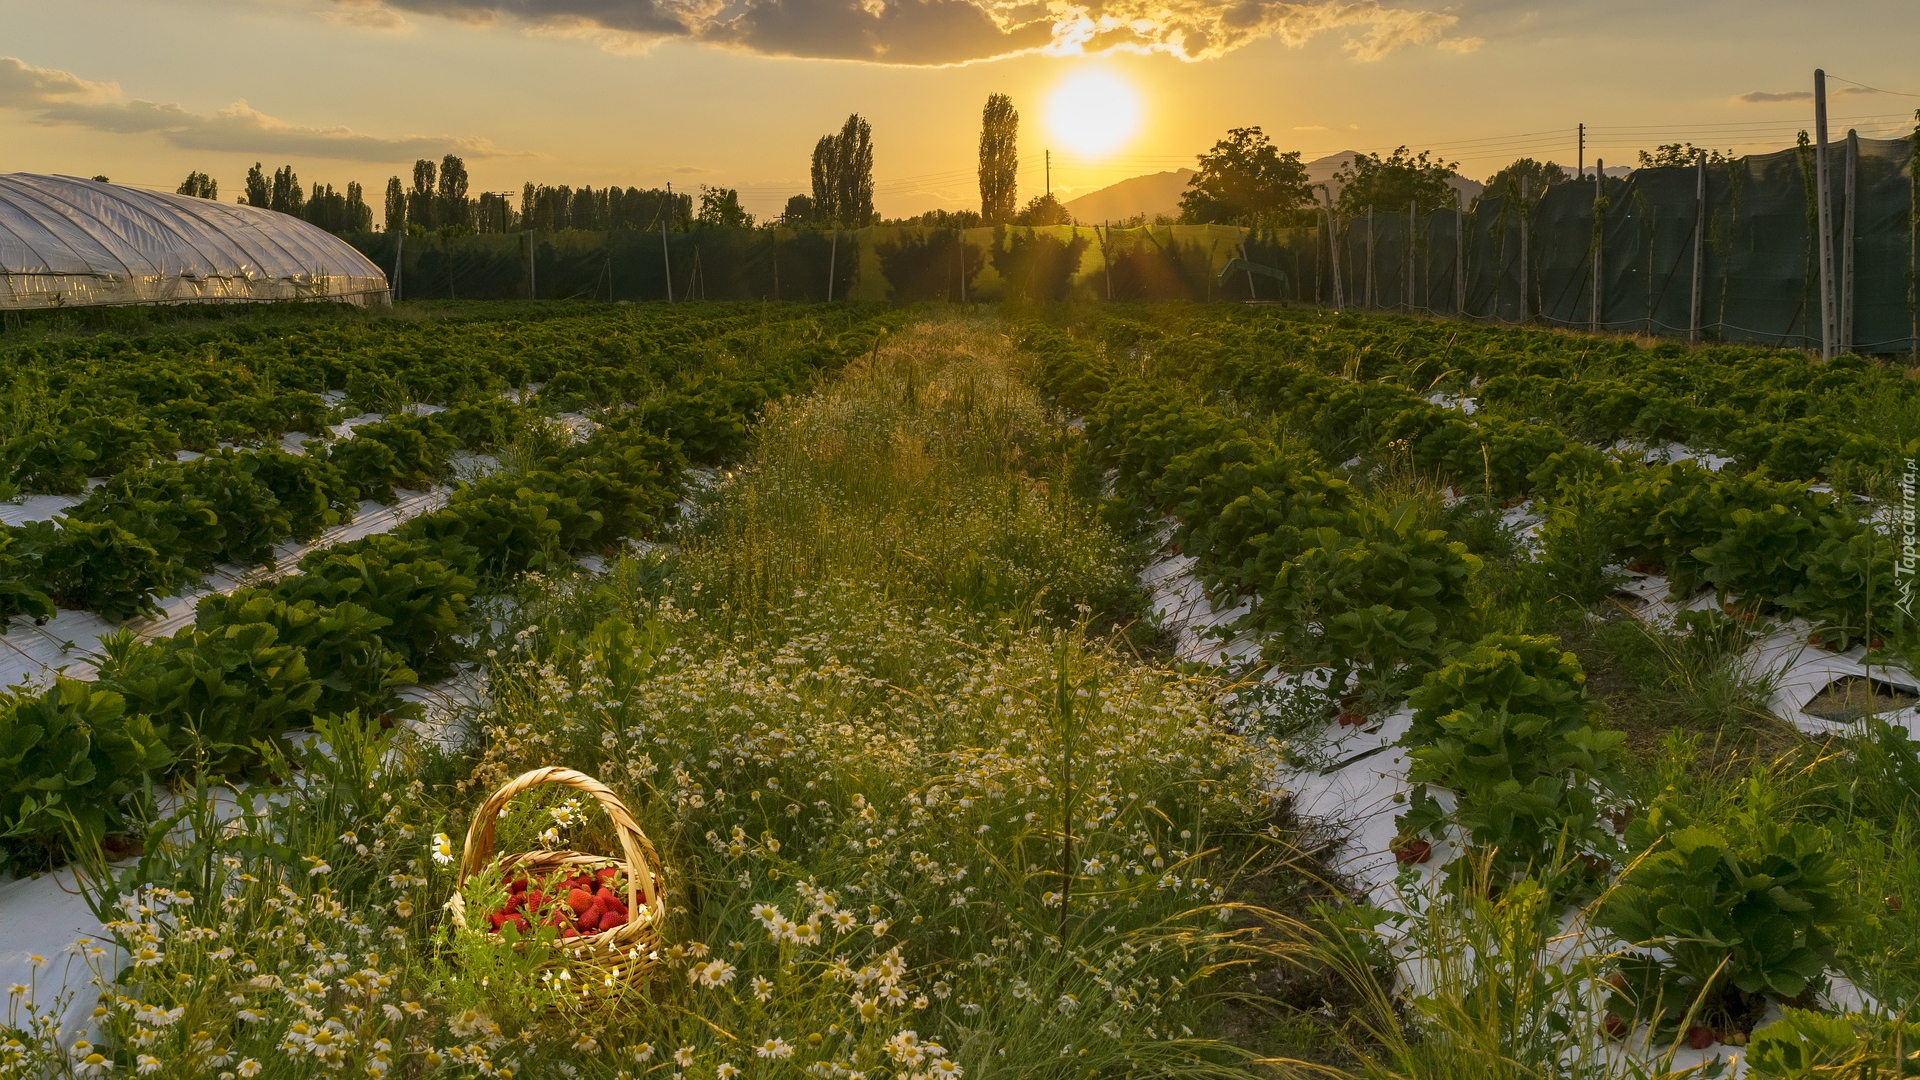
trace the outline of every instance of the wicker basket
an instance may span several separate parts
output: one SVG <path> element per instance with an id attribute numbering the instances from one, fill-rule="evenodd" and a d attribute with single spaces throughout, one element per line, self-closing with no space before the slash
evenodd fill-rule
<path id="1" fill-rule="evenodd" d="M 569 851 L 535 851 L 509 855 L 499 859 L 498 870 L 521 869 L 532 875 L 549 875 L 623 865 L 626 872 L 629 921 L 614 929 L 562 939 L 555 962 L 591 966 L 628 979 L 649 970 L 660 942 L 659 927 L 663 903 L 656 852 L 628 809 L 611 789 L 584 773 L 560 767 L 546 767 L 526 772 L 503 785 L 479 808 L 466 835 L 455 894 L 447 905 L 454 925 L 466 930 L 465 903 L 458 889 L 494 864 L 495 829 L 503 807 L 518 794 L 541 784 L 555 784 L 592 796 L 610 817 L 622 849 L 622 858 L 598 856 Z"/>

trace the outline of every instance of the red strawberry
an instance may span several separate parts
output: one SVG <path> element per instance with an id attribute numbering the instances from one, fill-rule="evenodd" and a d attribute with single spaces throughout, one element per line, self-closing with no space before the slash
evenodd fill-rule
<path id="1" fill-rule="evenodd" d="M 1397 862 L 1404 865 L 1423 864 L 1429 861 L 1431 856 L 1431 843 L 1423 839 L 1412 839 L 1404 841 L 1395 848 L 1395 857 Z"/>
<path id="2" fill-rule="evenodd" d="M 606 906 L 607 912 L 616 913 L 624 921 L 629 915 L 627 904 L 609 894 Z"/>
<path id="3" fill-rule="evenodd" d="M 491 926 L 492 932 L 499 933 L 503 925 L 507 920 L 507 916 L 500 912 L 496 912 L 488 914 L 488 920 Z"/>
<path id="4" fill-rule="evenodd" d="M 1627 1023 L 1619 1014 L 1608 1012 L 1604 1017 L 1601 1025 L 1604 1034 L 1609 1037 L 1617 1039 L 1625 1037 L 1630 1029 Z"/>
<path id="5" fill-rule="evenodd" d="M 576 887 L 570 890 L 567 895 L 567 903 L 576 915 L 586 912 L 593 902 L 592 896 L 583 888 Z"/>
<path id="6" fill-rule="evenodd" d="M 1363 713 L 1348 711 L 1342 711 L 1338 716 L 1338 722 L 1341 727 L 1354 726 L 1362 726 L 1367 722 L 1367 718 Z"/>
<path id="7" fill-rule="evenodd" d="M 526 892 L 529 884 L 527 878 L 523 877 L 519 877 L 510 881 L 508 885 L 508 891 L 512 894 L 522 894 Z"/>
<path id="8" fill-rule="evenodd" d="M 1687 1036 L 1688 1045 L 1692 1048 L 1698 1050 L 1708 1049 L 1719 1041 L 1719 1034 L 1714 1028 L 1697 1025 L 1688 1029 Z"/>
<path id="9" fill-rule="evenodd" d="M 602 913 L 597 922 L 597 927 L 600 932 L 610 931 L 625 924 L 627 920 L 624 914 L 617 913 L 610 910 Z"/>

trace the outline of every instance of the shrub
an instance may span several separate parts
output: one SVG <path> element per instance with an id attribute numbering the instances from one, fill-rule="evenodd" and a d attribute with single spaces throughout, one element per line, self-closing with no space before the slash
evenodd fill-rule
<path id="1" fill-rule="evenodd" d="M 265 623 L 230 624 L 213 631 L 189 628 L 167 639 L 142 644 L 120 635 L 101 642 L 106 656 L 99 673 L 100 684 L 121 693 L 131 707 L 148 716 L 178 759 L 219 774 L 244 773 L 257 759 L 256 744 L 308 723 L 321 692 L 300 648 L 280 641 L 277 629 Z"/>
<path id="2" fill-rule="evenodd" d="M 1585 675 L 1577 659 L 1546 637 L 1488 635 L 1461 656 L 1428 676 L 1408 700 L 1416 711 L 1401 744 L 1409 748 L 1409 778 L 1416 785 L 1400 831 L 1441 836 L 1449 818 L 1462 826 L 1475 849 L 1489 853 L 1492 879 L 1499 884 L 1532 872 L 1576 889 L 1590 882 L 1617 848 L 1601 819 L 1601 799 L 1616 781 L 1625 734 L 1598 728 L 1597 710 L 1584 693 Z M 1428 791 L 1429 784 L 1455 793 L 1455 811 L 1448 816 Z"/>
<path id="3" fill-rule="evenodd" d="M 1647 852 L 1621 876 L 1596 913 L 1595 922 L 1640 951 L 1628 953 L 1618 963 L 1621 975 L 1613 1001 L 1615 1011 L 1670 1025 L 1692 1012 L 1696 1025 L 1746 1031 L 1771 1002 L 1806 1002 L 1821 985 L 1835 950 L 1829 933 L 1851 917 L 1846 900 L 1851 878 L 1830 853 L 1823 833 L 1809 824 L 1756 823 L 1750 836 L 1738 842 L 1719 830 L 1695 825 L 1677 808 L 1662 801 L 1627 828 L 1628 849 Z"/>
<path id="4" fill-rule="evenodd" d="M 129 713 L 122 695 L 97 685 L 59 677 L 45 693 L 0 698 L 0 838 L 0 862 L 11 862 L 23 868 L 38 869 L 71 838 L 88 845 L 125 826 L 128 799 L 146 790 L 148 776 L 165 766 L 170 755 L 145 715 Z"/>

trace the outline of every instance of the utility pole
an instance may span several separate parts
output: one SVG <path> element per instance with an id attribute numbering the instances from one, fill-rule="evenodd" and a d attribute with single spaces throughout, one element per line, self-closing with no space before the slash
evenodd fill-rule
<path id="1" fill-rule="evenodd" d="M 1416 246 L 1417 224 L 1417 200 L 1410 200 L 1406 246 L 1407 269 L 1404 307 L 1409 312 L 1415 311 L 1414 296 L 1416 285 Z"/>
<path id="2" fill-rule="evenodd" d="M 1831 179 L 1829 173 L 1826 86 L 1826 77 L 1823 69 L 1815 69 L 1816 188 L 1822 322 L 1821 347 L 1823 360 L 1831 360 L 1836 353 L 1835 271 L 1831 214 Z"/>
<path id="3" fill-rule="evenodd" d="M 1051 154 L 1050 149 L 1045 151 L 1045 180 L 1046 194 L 1050 200 L 1052 196 L 1051 177 Z"/>
<path id="4" fill-rule="evenodd" d="M 1585 130 L 1584 123 L 1579 123 L 1578 128 L 1578 142 L 1576 180 L 1584 179 L 1584 164 Z"/>
<path id="5" fill-rule="evenodd" d="M 831 304 L 833 298 L 834 280 L 837 270 L 837 225 L 832 230 L 830 253 L 829 274 L 826 289 L 826 301 Z"/>
<path id="6" fill-rule="evenodd" d="M 1456 242 L 1455 247 L 1455 314 L 1459 317 L 1466 317 L 1466 266 L 1465 255 L 1466 245 L 1464 196 L 1457 193 L 1455 203 Z"/>
<path id="7" fill-rule="evenodd" d="M 674 303 L 670 258 L 667 235 L 668 226 L 670 222 L 673 201 L 670 181 L 666 186 L 667 198 L 660 214 L 662 242 L 663 264 L 665 272 L 666 298 L 669 304 Z"/>

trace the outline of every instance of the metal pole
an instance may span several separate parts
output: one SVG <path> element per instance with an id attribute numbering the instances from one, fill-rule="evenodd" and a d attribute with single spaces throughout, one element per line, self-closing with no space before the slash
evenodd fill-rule
<path id="1" fill-rule="evenodd" d="M 1596 158 L 1593 247 L 1592 266 L 1592 283 L 1590 307 L 1590 332 L 1599 333 L 1601 324 L 1603 254 L 1605 222 L 1601 215 L 1601 201 L 1603 197 L 1604 164 L 1602 159 Z"/>
<path id="2" fill-rule="evenodd" d="M 1530 178 L 1522 177 L 1520 181 L 1519 222 L 1519 251 L 1520 284 L 1519 321 L 1524 324 L 1530 321 L 1530 218 L 1529 212 L 1530 196 Z"/>
<path id="3" fill-rule="evenodd" d="M 1374 224 L 1375 214 L 1374 207 L 1369 206 L 1367 213 L 1367 225 L 1365 255 L 1364 306 L 1371 311 L 1376 306 L 1375 283 L 1375 239 Z"/>
<path id="4" fill-rule="evenodd" d="M 1703 150 L 1697 153 L 1696 216 L 1693 233 L 1693 258 L 1690 309 L 1690 343 L 1698 345 L 1703 336 L 1704 242 L 1707 223 L 1707 153 Z"/>
<path id="5" fill-rule="evenodd" d="M 394 300 L 399 300 L 403 281 L 403 270 L 404 242 L 407 232 L 405 222 L 403 221 L 397 238 L 392 287 Z"/>
<path id="6" fill-rule="evenodd" d="M 967 303 L 967 276 L 965 266 L 965 256 L 967 246 L 965 240 L 965 229 L 956 230 L 959 242 L 960 286 L 961 301 L 963 305 Z"/>
<path id="7" fill-rule="evenodd" d="M 826 291 L 826 301 L 831 304 L 833 297 L 833 292 L 837 267 L 837 225 L 832 231 L 829 272 Z"/>
<path id="8" fill-rule="evenodd" d="M 1584 178 L 1584 161 L 1585 133 L 1584 122 L 1578 125 L 1578 142 L 1576 180 Z"/>
<path id="9" fill-rule="evenodd" d="M 1246 245 L 1243 237 L 1240 243 L 1240 255 L 1243 262 L 1246 266 L 1245 271 L 1246 280 L 1249 288 L 1249 300 L 1257 299 L 1257 292 Z"/>
<path id="10" fill-rule="evenodd" d="M 1854 344 L 1856 287 L 1855 271 L 1857 180 L 1859 142 L 1857 131 L 1850 129 L 1847 136 L 1844 177 L 1841 263 L 1837 347 L 1839 351 L 1851 352 Z"/>
<path id="11" fill-rule="evenodd" d="M 1837 315 L 1835 309 L 1835 272 L 1831 212 L 1831 191 L 1828 161 L 1826 78 L 1823 68 L 1815 71 L 1816 179 L 1817 221 L 1822 321 L 1821 352 L 1823 359 L 1832 359 L 1837 350 Z"/>

